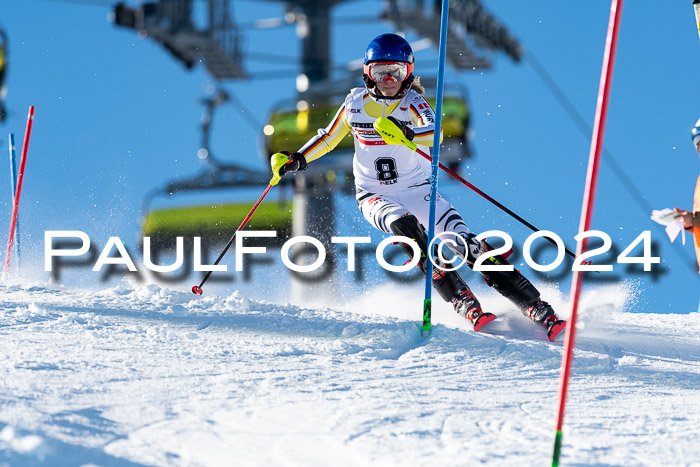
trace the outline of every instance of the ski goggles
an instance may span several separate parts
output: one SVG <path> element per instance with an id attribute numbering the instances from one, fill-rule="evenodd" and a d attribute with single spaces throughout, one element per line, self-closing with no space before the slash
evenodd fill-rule
<path id="1" fill-rule="evenodd" d="M 376 82 L 393 81 L 402 82 L 412 73 L 414 65 L 411 63 L 399 62 L 373 62 L 364 66 L 365 72 L 371 80 Z"/>
<path id="2" fill-rule="evenodd" d="M 692 140 L 699 154 L 700 152 L 700 126 L 696 127 L 695 127 L 691 130 Z"/>

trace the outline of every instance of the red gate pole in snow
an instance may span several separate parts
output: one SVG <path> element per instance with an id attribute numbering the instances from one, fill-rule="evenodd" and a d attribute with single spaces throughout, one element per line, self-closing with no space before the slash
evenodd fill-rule
<path id="1" fill-rule="evenodd" d="M 10 269 L 12 249 L 14 244 L 14 239 L 16 228 L 18 212 L 25 170 L 27 156 L 33 121 L 35 107 L 30 105 L 27 120 L 23 143 L 21 159 L 14 199 L 12 215 L 4 268 L 4 272 L 8 273 Z"/>
<path id="2" fill-rule="evenodd" d="M 589 158 L 580 224 L 579 233 L 584 232 L 590 229 L 596 190 L 600 156 L 602 151 L 608 104 L 609 93 L 612 79 L 620 19 L 622 10 L 623 0 L 612 0 L 603 64 L 598 96 L 596 113 Z M 573 357 L 578 306 L 583 278 L 583 271 L 574 271 L 571 288 L 571 311 L 566 331 L 560 383 L 559 401 L 552 467 L 558 467 L 562 441 L 562 431 L 568 385 Z M 587 237 L 577 243 L 577 258 L 586 250 Z"/>

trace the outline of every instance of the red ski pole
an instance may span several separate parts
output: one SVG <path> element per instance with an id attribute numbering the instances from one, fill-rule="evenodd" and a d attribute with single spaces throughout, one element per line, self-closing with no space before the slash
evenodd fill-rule
<path id="1" fill-rule="evenodd" d="M 218 265 L 232 244 L 238 232 L 244 228 L 247 223 L 264 199 L 272 187 L 272 184 L 268 184 L 266 188 L 236 231 L 234 233 L 221 253 L 213 265 Z M 212 271 L 208 271 L 199 286 L 192 286 L 192 292 L 199 295 L 202 295 L 202 287 L 211 275 Z"/>
<path id="2" fill-rule="evenodd" d="M 580 223 L 579 228 L 579 233 L 584 232 L 590 229 L 595 197 L 600 157 L 603 147 L 603 143 L 609 97 L 614 65 L 620 18 L 622 12 L 623 0 L 612 0 L 603 65 L 601 74 L 594 128 L 589 156 L 588 168 Z M 573 359 L 578 305 L 584 274 L 580 271 L 575 271 L 573 275 L 571 290 L 572 302 L 570 315 L 566 329 L 560 384 L 559 401 L 552 466 L 558 467 L 562 443 L 562 430 L 570 372 Z M 587 243 L 587 237 L 577 243 L 577 256 L 581 255 L 586 249 Z"/>
<path id="3" fill-rule="evenodd" d="M 373 127 L 383 138 L 389 144 L 400 144 L 405 146 L 412 150 L 432 163 L 432 157 L 419 148 L 413 141 L 407 139 L 394 123 L 383 117 L 381 117 L 374 121 Z M 540 230 L 520 216 L 451 170 L 441 163 L 438 163 L 439 168 L 446 172 L 455 179 L 475 192 L 529 228 L 535 232 L 539 232 Z M 577 257 L 573 252 L 566 248 L 563 249 L 566 253 L 575 258 Z M 558 246 L 555 240 L 545 237 L 549 242 Z M 584 264 L 590 264 L 590 262 Z"/>
<path id="4" fill-rule="evenodd" d="M 9 272 L 11 263 L 11 256 L 14 243 L 14 239 L 16 228 L 19 207 L 27 157 L 35 109 L 35 107 L 30 105 L 28 114 L 22 149 L 21 159 L 13 205 L 10 229 L 8 240 L 4 269 L 5 274 Z"/>
<path id="5" fill-rule="evenodd" d="M 535 232 L 541 231 L 539 229 L 517 214 L 487 194 L 441 163 L 438 164 L 440 168 L 455 179 L 475 192 L 508 214 L 515 219 Z M 415 149 L 416 152 L 427 160 L 432 161 L 432 157 L 416 147 Z M 567 248 L 564 248 L 565 253 L 574 258 L 576 257 L 574 253 Z M 556 241 L 548 237 L 543 237 L 552 244 L 557 245 Z"/>

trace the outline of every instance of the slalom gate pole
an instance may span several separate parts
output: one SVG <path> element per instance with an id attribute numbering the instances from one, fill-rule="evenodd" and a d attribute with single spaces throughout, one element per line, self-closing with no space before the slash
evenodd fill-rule
<path id="1" fill-rule="evenodd" d="M 238 228 L 234 233 L 221 253 L 213 265 L 218 265 L 226 253 L 233 243 L 237 233 L 244 228 L 247 223 L 264 199 L 274 185 L 268 184 L 266 188 L 262 194 Z M 200 284 L 192 287 L 192 292 L 199 295 L 202 295 L 202 287 L 211 275 L 212 271 L 210 269 L 206 274 Z"/>
<path id="2" fill-rule="evenodd" d="M 17 171 L 15 147 L 15 140 L 14 133 L 9 133 L 9 143 L 10 175 L 11 193 L 11 198 L 14 202 L 14 197 L 16 192 L 17 178 Z M 20 256 L 21 252 L 20 247 L 20 230 L 19 215 L 18 217 L 16 228 L 16 241 L 15 241 L 17 253 L 18 265 L 19 267 Z"/>
<path id="3" fill-rule="evenodd" d="M 499 208 L 535 232 L 541 231 L 539 229 L 505 206 L 475 186 L 453 171 L 439 162 L 439 167 L 455 179 L 474 191 Z M 428 160 L 432 160 L 431 156 L 416 147 L 415 151 L 420 155 Z M 575 253 L 564 247 L 564 251 L 570 256 L 576 258 Z M 551 243 L 557 246 L 557 243 L 552 239 L 548 237 L 543 237 Z"/>
<path id="4" fill-rule="evenodd" d="M 10 170 L 10 182 L 12 199 L 14 202 L 14 198 L 16 190 L 16 177 L 17 175 L 15 159 L 15 144 L 14 133 L 9 133 L 9 148 Z"/>
<path id="5" fill-rule="evenodd" d="M 604 133 L 618 37 L 619 26 L 623 4 L 623 0 L 612 0 L 603 64 L 599 88 L 595 120 L 589 156 L 587 175 L 584 193 L 579 233 L 590 230 L 594 204 L 600 158 L 603 147 Z M 568 386 L 573 358 L 578 307 L 583 279 L 583 273 L 576 270 L 573 274 L 571 289 L 571 312 L 566 329 L 559 393 L 559 401 L 553 454 L 552 467 L 558 467 L 562 444 L 562 431 Z M 587 237 L 577 243 L 577 255 L 586 251 Z"/>
<path id="6" fill-rule="evenodd" d="M 13 205 L 13 209 L 12 214 L 4 267 L 4 273 L 6 274 L 10 271 L 12 247 L 13 249 L 19 207 L 28 151 L 29 145 L 35 110 L 35 106 L 30 106 L 28 113 L 23 143 L 21 159 Z"/>
<path id="7" fill-rule="evenodd" d="M 441 21 L 437 85 L 435 126 L 433 143 L 434 157 L 431 164 L 432 168 L 430 180 L 431 187 L 429 217 L 428 244 L 426 267 L 426 278 L 421 335 L 428 338 L 431 332 L 431 310 L 432 274 L 433 266 L 430 253 L 430 246 L 435 234 L 435 223 L 439 166 L 439 156 L 441 140 L 442 107 L 446 49 L 449 6 L 449 0 L 442 0 Z"/>

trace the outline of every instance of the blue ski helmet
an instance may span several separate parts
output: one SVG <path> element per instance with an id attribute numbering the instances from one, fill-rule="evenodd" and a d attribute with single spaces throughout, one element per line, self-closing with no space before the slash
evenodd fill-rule
<path id="1" fill-rule="evenodd" d="M 397 34 L 387 33 L 375 37 L 369 44 L 365 52 L 364 63 L 366 65 L 372 62 L 381 61 L 414 63 L 414 59 L 412 49 L 409 43 L 402 37 Z"/>
<path id="2" fill-rule="evenodd" d="M 391 33 L 387 33 L 375 37 L 369 44 L 366 50 L 364 58 L 364 70 L 363 79 L 368 90 L 372 96 L 376 98 L 395 99 L 402 97 L 410 87 L 413 80 L 414 57 L 412 49 L 410 45 L 404 38 L 397 34 Z M 403 80 L 402 85 L 396 96 L 384 96 L 380 94 L 376 94 L 376 82 L 370 78 L 369 65 L 374 62 L 402 62 L 408 64 L 408 72 L 406 78 Z"/>

